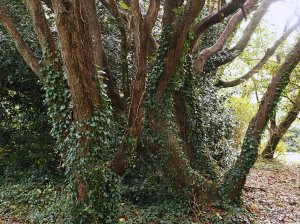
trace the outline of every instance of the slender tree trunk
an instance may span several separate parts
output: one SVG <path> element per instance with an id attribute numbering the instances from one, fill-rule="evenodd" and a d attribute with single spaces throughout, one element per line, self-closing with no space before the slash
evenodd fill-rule
<path id="1" fill-rule="evenodd" d="M 102 44 L 101 26 L 99 21 L 98 21 L 96 5 L 94 0 L 85 0 L 85 9 L 87 13 L 88 22 L 93 44 L 94 62 L 96 69 L 100 69 L 105 72 L 100 74 L 105 78 L 104 82 L 106 85 L 106 92 L 111 101 L 114 111 L 118 114 L 124 114 L 126 108 L 124 99 L 120 95 L 115 89 L 113 81 L 111 72 L 108 65 L 107 57 Z"/>
<path id="2" fill-rule="evenodd" d="M 268 159 L 273 159 L 274 154 L 277 146 L 278 144 L 289 128 L 296 119 L 299 113 L 300 109 L 300 90 L 298 94 L 296 97 L 292 107 L 289 111 L 288 113 L 281 123 L 277 126 L 271 127 L 270 136 L 270 138 L 262 154 L 263 158 Z"/>
<path id="3" fill-rule="evenodd" d="M 241 195 L 243 187 L 250 169 L 256 161 L 258 154 L 258 149 L 260 144 L 261 138 L 262 133 L 268 122 L 271 114 L 275 109 L 281 96 L 282 92 L 288 83 L 292 72 L 297 65 L 300 59 L 300 38 L 292 50 L 288 55 L 285 61 L 281 66 L 272 80 L 260 104 L 259 109 L 256 115 L 254 116 L 249 124 L 244 140 L 242 147 L 242 152 L 233 168 L 226 173 L 225 177 L 224 182 L 221 188 L 221 195 L 227 200 L 231 202 L 237 202 Z"/>
<path id="4" fill-rule="evenodd" d="M 125 173 L 127 166 L 135 152 L 137 142 L 141 134 L 144 114 L 144 103 L 148 70 L 148 43 L 150 39 L 151 32 L 153 27 L 159 10 L 160 0 L 151 1 L 145 18 L 142 16 L 138 0 L 133 0 L 130 4 L 133 14 L 135 33 L 135 73 L 131 81 L 130 100 L 128 116 L 128 129 L 122 147 L 117 152 L 112 163 L 112 168 L 117 174 L 122 175 Z"/>
<path id="5" fill-rule="evenodd" d="M 280 133 L 276 134 L 275 133 L 271 135 L 266 147 L 265 148 L 262 155 L 264 157 L 262 158 L 269 159 L 273 159 L 276 148 L 282 137 L 278 134 Z"/>

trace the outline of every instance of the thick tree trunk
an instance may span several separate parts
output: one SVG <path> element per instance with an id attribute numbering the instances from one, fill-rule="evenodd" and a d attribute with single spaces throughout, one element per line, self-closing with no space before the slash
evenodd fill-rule
<path id="1" fill-rule="evenodd" d="M 70 2 L 54 0 L 52 2 L 54 8 L 56 21 L 61 48 L 61 52 L 65 71 L 67 76 L 68 82 L 71 92 L 74 105 L 74 117 L 76 122 L 83 122 L 92 117 L 93 112 L 96 110 L 101 110 L 102 104 L 96 79 L 96 72 L 94 64 L 93 49 L 93 44 L 90 33 L 89 26 L 85 21 L 87 21 L 87 15 L 82 9 L 84 4 L 77 0 Z M 77 199 L 79 203 L 83 203 L 86 199 L 89 186 L 88 187 L 79 174 L 79 169 L 76 174 L 77 184 Z M 83 152 L 77 152 L 82 159 L 88 154 L 89 150 L 87 147 Z M 82 126 L 77 129 L 78 133 L 82 133 L 89 127 Z M 83 135 L 80 140 L 81 144 L 85 145 L 86 138 Z"/>
<path id="2" fill-rule="evenodd" d="M 241 196 L 242 190 L 251 167 L 252 167 L 256 160 L 258 155 L 258 150 L 261 138 L 262 133 L 268 122 L 270 117 L 270 115 L 277 105 L 282 93 L 282 92 L 288 83 L 292 72 L 297 65 L 300 59 L 300 38 L 294 47 L 287 57 L 285 61 L 281 66 L 272 80 L 260 104 L 259 109 L 256 115 L 254 116 L 249 124 L 244 140 L 242 147 L 242 152 L 233 168 L 226 173 L 223 185 L 221 188 L 221 193 L 224 198 L 225 199 L 231 202 L 237 202 Z"/>
<path id="3" fill-rule="evenodd" d="M 95 60 L 96 54 L 94 50 L 95 39 L 93 37 L 96 33 L 90 29 L 95 29 L 94 24 L 88 17 L 96 17 L 91 15 L 92 11 L 86 12 L 91 7 L 95 8 L 95 2 L 94 0 L 83 1 L 79 0 L 68 1 L 52 0 L 60 43 L 62 59 L 69 87 L 71 91 L 71 96 L 73 104 L 74 124 L 74 129 L 69 138 L 66 163 L 69 170 L 69 183 L 76 192 L 73 198 L 73 223 L 113 223 L 117 222 L 118 213 L 119 193 L 117 190 L 118 180 L 108 167 L 112 154 L 110 142 L 111 133 L 107 133 L 110 122 L 110 108 L 97 75 Z"/>
<path id="4" fill-rule="evenodd" d="M 163 170 L 165 177 L 170 180 L 170 185 L 185 196 L 195 196 L 205 202 L 213 202 L 219 197 L 216 183 L 212 181 L 209 174 L 193 168 L 187 155 L 182 148 L 182 144 L 180 144 L 175 122 L 170 115 L 167 108 L 170 108 L 171 104 L 171 95 L 169 99 L 163 99 L 153 102 L 156 105 L 153 105 L 151 110 L 148 111 L 147 123 L 151 132 L 151 140 L 150 145 L 152 145 L 154 149 L 151 153 L 162 153 L 165 157 L 161 159 L 164 161 Z M 186 192 L 185 189 L 189 189 L 189 192 Z"/>

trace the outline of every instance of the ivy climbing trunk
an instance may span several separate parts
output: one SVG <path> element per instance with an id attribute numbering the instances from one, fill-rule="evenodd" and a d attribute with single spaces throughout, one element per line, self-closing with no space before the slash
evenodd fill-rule
<path id="1" fill-rule="evenodd" d="M 145 18 L 143 18 L 140 8 L 138 0 L 134 0 L 130 2 L 131 10 L 132 8 L 135 31 L 135 71 L 131 82 L 129 110 L 128 115 L 128 127 L 126 131 L 125 139 L 123 144 L 117 152 L 112 165 L 114 172 L 120 175 L 123 175 L 135 152 L 137 142 L 141 134 L 144 112 L 144 103 L 146 87 L 146 83 L 148 64 L 148 43 L 150 39 L 152 29 L 158 13 L 160 2 L 160 0 L 151 1 Z"/>
<path id="2" fill-rule="evenodd" d="M 71 173 L 71 181 L 76 182 L 71 184 L 76 190 L 74 213 L 74 222 L 79 223 L 110 223 L 117 218 L 114 212 L 112 220 L 109 214 L 112 214 L 117 204 L 110 206 L 107 198 L 110 197 L 108 192 L 113 192 L 114 186 L 112 176 L 106 164 L 105 157 L 107 152 L 106 137 L 107 134 L 101 132 L 101 128 L 105 129 L 108 121 L 105 117 L 107 101 L 103 97 L 102 89 L 99 88 L 99 79 L 96 73 L 95 62 L 95 58 L 93 36 L 98 35 L 95 31 L 92 23 L 88 22 L 91 11 L 87 11 L 91 6 L 87 4 L 96 4 L 93 0 L 84 1 L 76 0 L 70 2 L 68 1 L 53 0 L 52 2 L 55 14 L 56 23 L 59 37 L 62 59 L 66 76 L 71 93 L 71 97 L 73 104 L 73 108 L 75 132 L 73 136 L 75 144 L 71 142 L 67 145 L 69 158 L 73 154 L 71 161 L 67 166 Z M 105 218 L 101 214 L 107 214 Z M 73 137 L 69 135 L 69 140 Z M 116 193 L 113 198 L 117 197 Z M 109 184 L 109 189 L 106 184 Z"/>
<path id="3" fill-rule="evenodd" d="M 56 23 L 57 25 L 64 67 L 66 73 L 74 104 L 74 118 L 76 122 L 81 122 L 91 117 L 95 109 L 100 109 L 101 105 L 101 101 L 95 78 L 95 68 L 93 62 L 94 61 L 93 56 L 92 42 L 88 25 L 83 20 L 88 18 L 85 13 L 81 11 L 82 3 L 78 1 L 69 2 L 53 1 L 53 4 L 55 12 Z M 83 202 L 86 198 L 88 185 L 87 187 L 79 176 L 77 178 L 77 193 L 78 201 Z M 86 151 L 80 152 L 80 157 L 84 157 L 88 152 L 88 148 Z M 86 127 L 82 127 L 79 129 L 83 129 Z M 77 130 L 80 132 L 85 130 Z M 85 140 L 83 137 L 81 141 Z"/>
<path id="4" fill-rule="evenodd" d="M 232 202 L 237 202 L 241 196 L 242 190 L 251 167 L 254 165 L 258 155 L 258 150 L 260 143 L 262 134 L 270 118 L 270 116 L 274 111 L 282 94 L 282 92 L 288 83 L 292 72 L 297 65 L 300 59 L 300 37 L 295 46 L 289 53 L 284 63 L 280 67 L 276 74 L 274 75 L 268 88 L 262 99 L 257 113 L 250 122 L 245 135 L 241 153 L 235 165 L 226 173 L 224 182 L 221 188 L 221 193 L 224 198 Z"/>

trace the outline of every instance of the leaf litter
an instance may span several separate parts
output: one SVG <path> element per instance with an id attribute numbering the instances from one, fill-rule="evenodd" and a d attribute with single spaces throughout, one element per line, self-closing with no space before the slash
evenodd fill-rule
<path id="1" fill-rule="evenodd" d="M 244 190 L 247 207 L 250 212 L 252 212 L 257 224 L 275 224 L 279 223 L 290 224 L 300 224 L 300 164 L 294 163 L 288 163 L 280 161 L 276 161 L 272 162 L 259 162 L 251 171 L 246 183 Z"/>

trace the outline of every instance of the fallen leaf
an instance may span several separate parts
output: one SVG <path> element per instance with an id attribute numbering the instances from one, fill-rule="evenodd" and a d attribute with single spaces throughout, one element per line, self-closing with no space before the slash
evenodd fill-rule
<path id="1" fill-rule="evenodd" d="M 254 204 L 251 204 L 250 208 L 249 208 L 252 213 L 254 213 L 259 209 L 258 205 Z"/>

